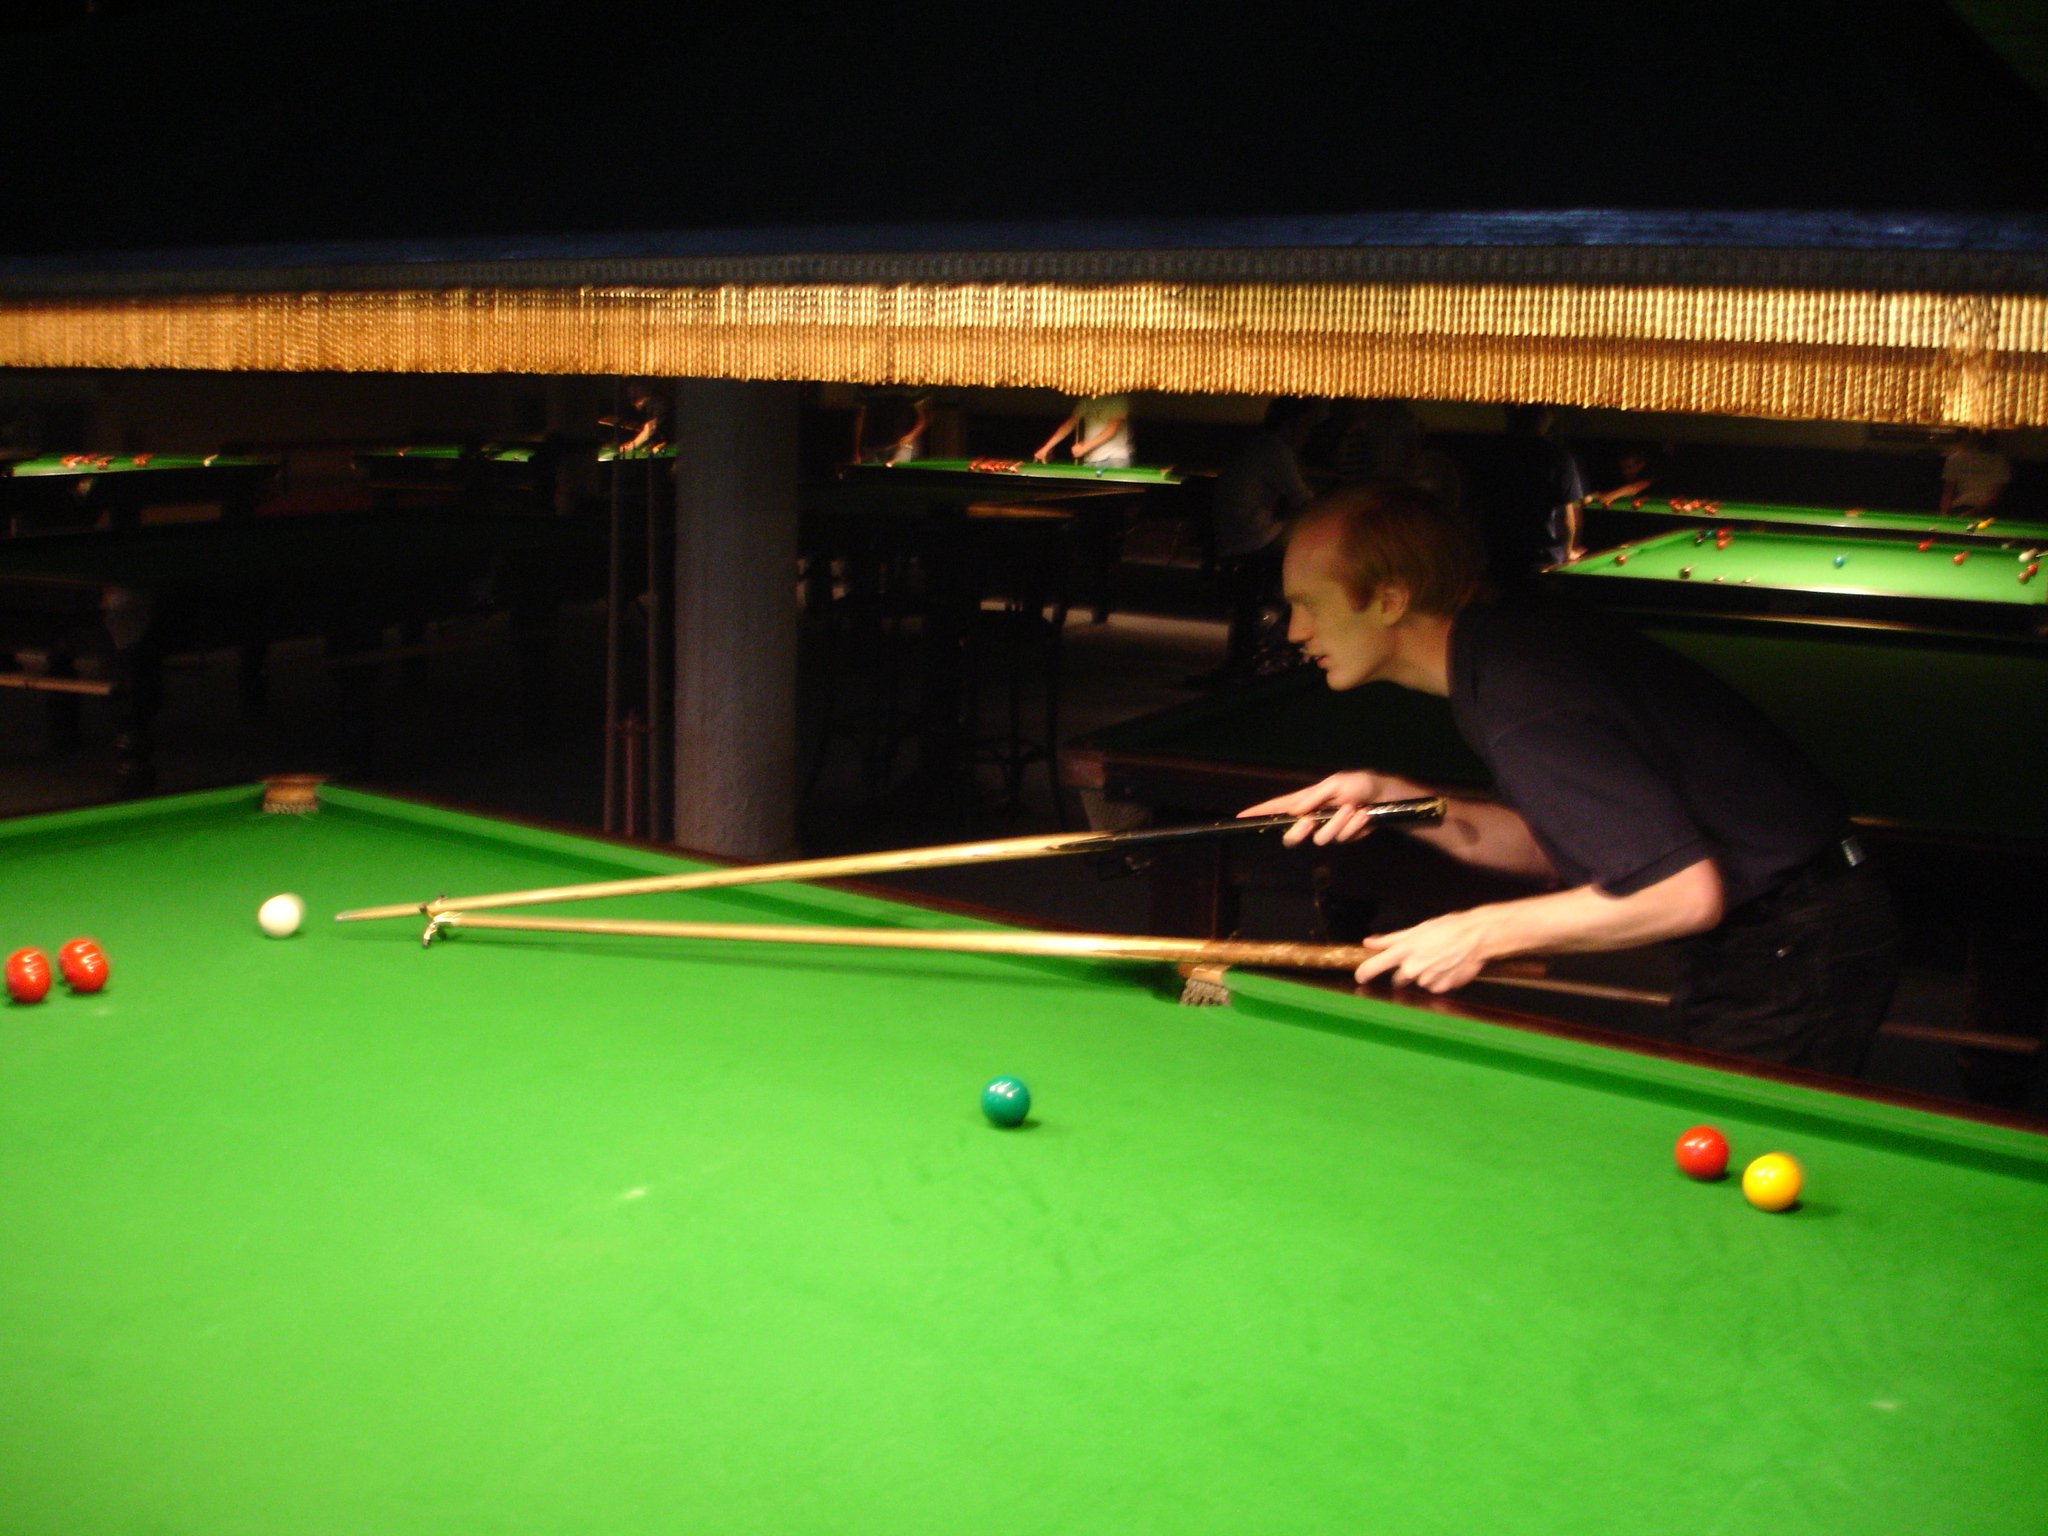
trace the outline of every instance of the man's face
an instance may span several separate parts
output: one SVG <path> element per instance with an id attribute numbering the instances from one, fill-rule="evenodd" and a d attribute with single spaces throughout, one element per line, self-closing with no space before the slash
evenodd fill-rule
<path id="1" fill-rule="evenodd" d="M 1361 610 L 1337 574 L 1335 537 L 1313 524 L 1291 541 L 1283 563 L 1283 592 L 1290 606 L 1289 638 L 1325 671 L 1329 688 L 1340 690 L 1356 687 L 1380 677 L 1394 655 L 1393 624 L 1404 604 L 1399 593 L 1383 593 Z"/>

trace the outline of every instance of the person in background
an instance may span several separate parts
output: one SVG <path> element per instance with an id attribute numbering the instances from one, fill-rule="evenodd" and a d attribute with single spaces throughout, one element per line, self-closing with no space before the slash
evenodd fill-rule
<path id="1" fill-rule="evenodd" d="M 1047 463 L 1060 443 L 1072 435 L 1071 455 L 1076 462 L 1101 467 L 1129 468 L 1135 463 L 1130 423 L 1130 401 L 1125 395 L 1104 395 L 1082 399 L 1033 455 L 1036 462 Z"/>
<path id="2" fill-rule="evenodd" d="M 1190 680 L 1194 686 L 1214 686 L 1254 674 L 1265 613 L 1278 602 L 1282 531 L 1287 521 L 1305 508 L 1311 496 L 1298 459 L 1303 446 L 1327 409 L 1314 399 L 1281 396 L 1268 403 L 1261 428 L 1218 476 L 1212 492 L 1210 515 L 1214 554 L 1229 616 L 1226 660 L 1220 669 Z"/>
<path id="3" fill-rule="evenodd" d="M 1611 508 L 1616 502 L 1640 498 L 1655 485 L 1662 472 L 1654 451 L 1644 445 L 1625 449 L 1619 457 L 1617 467 L 1619 483 L 1611 490 L 1589 494 L 1585 499 L 1589 504 L 1595 503 L 1604 508 Z"/>
<path id="4" fill-rule="evenodd" d="M 1291 528 L 1283 569 L 1291 635 L 1339 691 L 1381 680 L 1447 699 L 1456 728 L 1491 772 L 1493 799 L 1453 799 L 1443 822 L 1402 831 L 1463 862 L 1530 882 L 1536 893 L 1432 918 L 1365 941 L 1376 951 L 1357 971 L 1442 993 L 1474 981 L 1489 961 L 1513 955 L 1605 951 L 1678 940 L 1685 965 L 1681 1026 L 1691 1045 L 1845 1075 L 1859 1071 L 1887 1008 L 1898 965 L 1899 931 L 1887 891 L 1852 836 L 1839 795 L 1756 707 L 1695 663 L 1599 613 L 1580 613 L 1529 595 L 1486 601 L 1481 561 L 1468 527 L 1412 488 L 1363 483 L 1323 497 Z M 1361 768 L 1246 808 L 1239 815 L 1337 813 L 1290 828 L 1287 843 L 1350 841 L 1371 831 L 1370 805 L 1437 792 L 1412 780 Z"/>
<path id="5" fill-rule="evenodd" d="M 2000 499 L 2012 477 L 2011 462 L 1997 450 L 1993 439 L 1986 433 L 1970 432 L 1945 457 L 1942 474 L 1943 485 L 1940 506 L 1941 514 L 1967 517 L 1988 515 Z"/>
<path id="6" fill-rule="evenodd" d="M 879 392 L 863 396 L 854 416 L 853 462 L 893 464 L 923 457 L 925 435 L 931 421 L 931 396 L 923 394 L 914 398 L 897 393 Z"/>
<path id="7" fill-rule="evenodd" d="M 1299 454 L 1299 459 L 1304 476 L 1313 489 L 1328 488 L 1354 476 L 1345 473 L 1346 462 L 1355 464 L 1362 419 L 1371 402 L 1359 398 L 1341 397 L 1329 401 L 1322 420 L 1309 432 Z"/>
<path id="8" fill-rule="evenodd" d="M 1506 436 L 1497 446 L 1473 508 L 1486 549 L 1489 574 L 1499 586 L 1512 586 L 1554 564 L 1581 557 L 1580 509 L 1586 493 L 1580 468 L 1572 454 L 1550 438 L 1554 420 L 1550 406 L 1530 404 L 1509 407 Z"/>
<path id="9" fill-rule="evenodd" d="M 1455 511 L 1462 505 L 1462 484 L 1452 457 L 1429 444 L 1419 418 L 1405 401 L 1389 399 L 1336 401 L 1324 426 L 1314 434 L 1306 456 L 1320 446 L 1323 455 L 1316 467 L 1332 485 L 1368 480 L 1410 484 L 1428 491 L 1448 510 Z"/>
<path id="10" fill-rule="evenodd" d="M 618 444 L 617 452 L 621 457 L 638 452 L 654 452 L 666 446 L 668 402 L 648 384 L 636 381 L 627 390 L 628 408 L 614 415 L 599 418 L 600 424 L 629 435 Z"/>

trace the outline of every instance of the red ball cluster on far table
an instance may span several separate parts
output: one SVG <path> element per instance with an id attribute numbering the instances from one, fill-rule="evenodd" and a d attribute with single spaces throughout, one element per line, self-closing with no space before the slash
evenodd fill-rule
<path id="1" fill-rule="evenodd" d="M 89 938 L 76 938 L 59 949 L 57 970 L 69 988 L 78 993 L 96 993 L 106 985 L 110 972 L 106 956 L 97 943 Z M 53 972 L 49 957 L 39 948 L 29 947 L 14 952 L 5 963 L 5 984 L 9 996 L 17 1003 L 29 1004 L 41 1002 L 51 990 Z"/>

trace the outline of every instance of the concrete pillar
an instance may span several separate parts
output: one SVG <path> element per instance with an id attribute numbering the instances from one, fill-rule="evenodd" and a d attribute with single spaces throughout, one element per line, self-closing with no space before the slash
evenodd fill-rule
<path id="1" fill-rule="evenodd" d="M 686 847 L 736 858 L 759 860 L 787 857 L 795 848 L 796 743 L 798 394 L 796 385 L 689 379 L 674 384 L 674 435 L 677 445 L 674 762 L 675 841 Z"/>

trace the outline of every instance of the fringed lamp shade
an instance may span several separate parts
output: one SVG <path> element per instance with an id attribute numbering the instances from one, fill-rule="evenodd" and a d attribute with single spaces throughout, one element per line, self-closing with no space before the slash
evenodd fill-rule
<path id="1" fill-rule="evenodd" d="M 2048 425 L 2048 298 L 2032 294 L 1616 284 L 1386 282 L 1282 283 L 812 283 L 150 294 L 120 297 L 40 297 L 0 300 L 0 367 L 629 375 L 1054 388 L 1077 393 L 1132 390 L 1548 402 L 1653 411 L 1994 428 Z"/>

